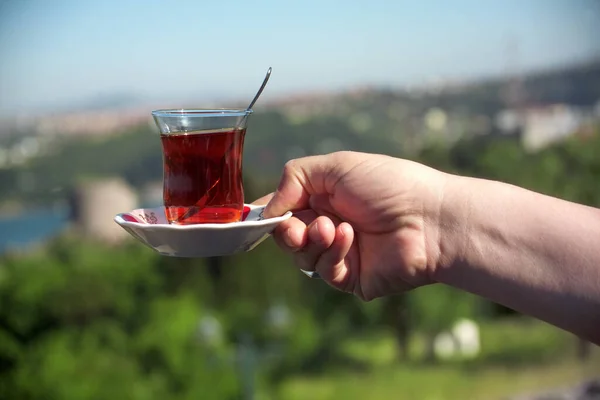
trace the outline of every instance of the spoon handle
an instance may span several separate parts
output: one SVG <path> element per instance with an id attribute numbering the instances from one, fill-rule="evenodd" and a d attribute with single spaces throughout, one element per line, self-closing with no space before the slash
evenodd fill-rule
<path id="1" fill-rule="evenodd" d="M 247 110 L 251 110 L 253 106 L 256 102 L 264 89 L 270 77 L 272 69 L 273 68 L 269 67 L 263 82 L 261 86 L 250 104 L 247 108 Z"/>

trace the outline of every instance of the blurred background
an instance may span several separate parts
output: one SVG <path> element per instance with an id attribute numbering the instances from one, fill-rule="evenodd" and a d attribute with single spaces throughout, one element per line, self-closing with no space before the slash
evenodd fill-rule
<path id="1" fill-rule="evenodd" d="M 156 108 L 246 106 L 270 65 L 274 68 L 271 80 L 250 121 L 244 153 L 244 176 L 247 203 L 273 189 L 287 159 L 345 149 L 381 153 L 417 160 L 446 171 L 500 180 L 591 206 L 600 206 L 600 2 L 594 0 L 416 1 L 170 1 L 0 0 L 0 398 L 21 399 L 480 399 L 597 398 L 600 388 L 600 350 L 562 331 L 476 297 L 441 286 L 426 287 L 401 296 L 364 303 L 301 275 L 270 239 L 248 254 L 212 259 L 178 259 L 161 257 L 126 235 L 112 220 L 114 213 L 161 204 L 162 159 L 158 133 L 149 115 Z"/>

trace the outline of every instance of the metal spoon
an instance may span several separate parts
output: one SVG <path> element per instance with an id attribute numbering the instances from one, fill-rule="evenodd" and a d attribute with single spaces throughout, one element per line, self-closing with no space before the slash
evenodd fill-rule
<path id="1" fill-rule="evenodd" d="M 270 77 L 272 69 L 273 68 L 269 67 L 263 82 L 260 88 L 255 96 L 252 101 L 247 108 L 246 112 L 247 111 L 251 110 L 253 106 L 263 91 Z"/>
<path id="2" fill-rule="evenodd" d="M 248 112 L 251 111 L 252 108 L 262 93 L 270 77 L 272 69 L 270 66 L 269 68 L 263 81 L 263 82 L 255 96 L 249 105 L 246 110 L 246 114 L 244 116 L 240 121 L 236 127 L 237 130 L 239 126 L 243 125 L 244 122 L 247 118 L 249 114 Z"/>

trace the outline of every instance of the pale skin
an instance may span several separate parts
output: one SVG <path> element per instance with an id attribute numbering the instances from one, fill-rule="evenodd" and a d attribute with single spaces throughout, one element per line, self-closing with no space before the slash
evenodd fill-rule
<path id="1" fill-rule="evenodd" d="M 411 161 L 380 155 L 351 152 L 339 152 L 326 155 L 301 158 L 287 163 L 277 190 L 254 203 L 266 204 L 265 217 L 281 215 L 290 209 L 295 215 L 279 225 L 273 235 L 279 246 L 293 255 L 295 263 L 302 269 L 317 272 L 329 285 L 368 301 L 379 297 L 402 293 L 427 284 L 442 283 L 470 292 L 547 322 L 600 346 L 600 210 L 536 193 L 503 183 L 448 174 Z"/>

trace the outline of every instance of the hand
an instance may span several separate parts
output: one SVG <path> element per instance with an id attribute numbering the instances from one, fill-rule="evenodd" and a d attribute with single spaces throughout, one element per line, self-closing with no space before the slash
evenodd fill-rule
<path id="1" fill-rule="evenodd" d="M 294 216 L 278 226 L 274 233 L 275 240 L 281 248 L 293 254 L 295 262 L 301 269 L 318 272 L 323 279 L 335 288 L 352 293 L 365 300 L 403 292 L 432 282 L 431 277 L 439 261 L 439 217 L 444 188 L 448 175 L 420 164 L 387 156 L 350 152 L 339 152 L 327 155 L 302 158 L 287 162 L 277 191 L 258 200 L 254 204 L 267 204 L 264 215 L 270 217 L 281 215 L 290 210 L 294 212 Z"/>

